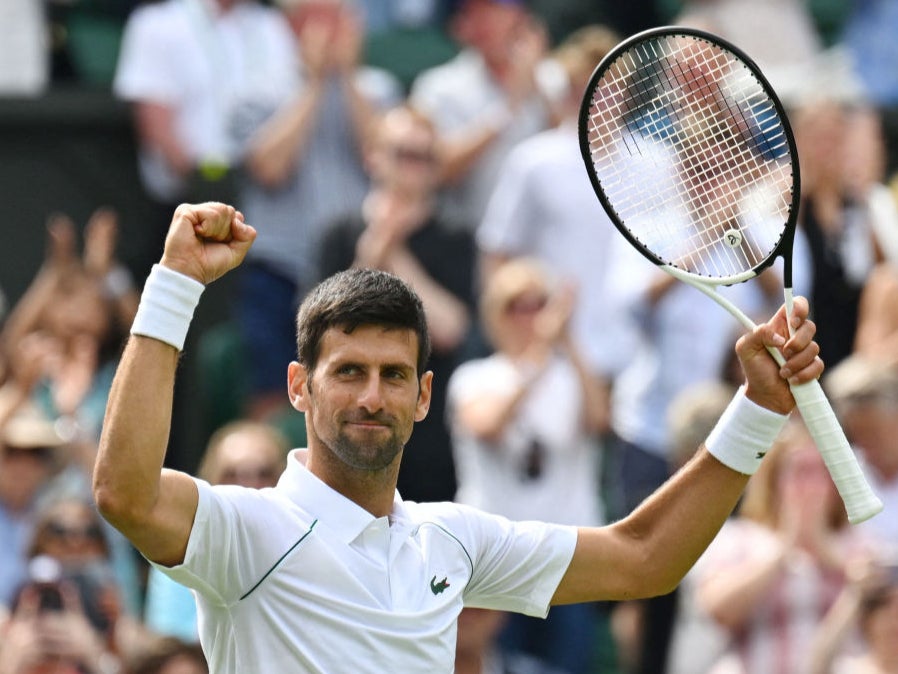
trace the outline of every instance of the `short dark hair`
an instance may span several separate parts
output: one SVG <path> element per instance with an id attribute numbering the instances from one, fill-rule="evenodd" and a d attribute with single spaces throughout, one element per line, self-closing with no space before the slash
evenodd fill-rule
<path id="1" fill-rule="evenodd" d="M 379 270 L 355 268 L 339 272 L 322 281 L 309 292 L 299 309 L 296 320 L 298 361 L 310 372 L 314 369 L 320 354 L 321 339 L 327 330 L 337 326 L 349 335 L 359 326 L 378 326 L 415 331 L 418 340 L 417 375 L 421 376 L 428 362 L 431 348 L 427 324 L 421 300 L 411 287 L 395 275 Z"/>

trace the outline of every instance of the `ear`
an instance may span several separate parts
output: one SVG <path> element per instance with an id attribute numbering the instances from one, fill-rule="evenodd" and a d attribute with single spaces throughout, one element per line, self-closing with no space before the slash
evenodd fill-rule
<path id="1" fill-rule="evenodd" d="M 416 407 L 415 416 L 415 422 L 421 421 L 427 416 L 430 405 L 432 393 L 432 387 L 433 371 L 427 371 L 420 377 L 420 390 Z"/>
<path id="2" fill-rule="evenodd" d="M 305 412 L 309 410 L 309 405 L 308 374 L 307 369 L 297 361 L 292 361 L 288 366 L 288 395 L 291 405 L 297 410 L 301 412 Z"/>

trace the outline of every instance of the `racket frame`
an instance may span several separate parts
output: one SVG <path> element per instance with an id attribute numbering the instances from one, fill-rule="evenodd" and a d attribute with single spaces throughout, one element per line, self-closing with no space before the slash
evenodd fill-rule
<path id="1" fill-rule="evenodd" d="M 773 263 L 777 257 L 783 258 L 783 279 L 786 313 L 791 316 L 793 301 L 792 276 L 792 252 L 799 208 L 801 183 L 797 147 L 788 117 L 778 96 L 755 62 L 743 51 L 728 41 L 706 31 L 680 26 L 663 26 L 640 32 L 624 40 L 609 52 L 594 69 L 583 95 L 578 120 L 580 150 L 594 191 L 613 224 L 628 241 L 649 261 L 671 275 L 703 292 L 734 316 L 746 329 L 753 330 L 757 325 L 741 310 L 717 291 L 718 287 L 744 282 L 754 278 Z M 775 109 L 784 132 L 791 162 L 792 184 L 787 220 L 780 238 L 766 257 L 749 270 L 727 277 L 713 277 L 691 272 L 662 259 L 643 244 L 626 225 L 607 197 L 595 169 L 589 137 L 590 110 L 593 106 L 595 88 L 608 70 L 622 55 L 639 43 L 667 36 L 683 36 L 695 38 L 732 53 L 748 69 L 767 95 Z M 845 505 L 849 521 L 854 524 L 867 520 L 881 511 L 884 505 L 869 487 L 850 446 L 819 383 L 815 381 L 790 387 L 808 428 L 815 440 Z M 776 349 L 767 348 L 778 365 L 786 363 L 783 355 Z"/>

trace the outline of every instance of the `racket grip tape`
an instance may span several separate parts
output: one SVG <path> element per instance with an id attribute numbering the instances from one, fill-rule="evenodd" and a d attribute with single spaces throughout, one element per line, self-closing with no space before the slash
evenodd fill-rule
<path id="1" fill-rule="evenodd" d="M 842 499 L 850 522 L 856 524 L 871 518 L 883 509 L 883 504 L 869 486 L 852 449 L 819 382 L 815 380 L 810 382 L 791 386 L 792 393 L 807 428 L 813 438 Z"/>

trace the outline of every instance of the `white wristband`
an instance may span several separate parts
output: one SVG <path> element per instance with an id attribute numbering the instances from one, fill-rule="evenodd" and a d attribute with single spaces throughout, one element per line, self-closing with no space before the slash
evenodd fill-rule
<path id="1" fill-rule="evenodd" d="M 140 302 L 131 330 L 131 334 L 154 338 L 182 350 L 193 314 L 205 286 L 194 279 L 157 263 L 152 269 L 145 283 Z"/>
<path id="2" fill-rule="evenodd" d="M 705 444 L 710 453 L 724 464 L 736 471 L 748 475 L 754 474 L 788 419 L 788 415 L 782 415 L 757 405 L 745 396 L 745 387 L 742 386 L 724 412 L 706 440 Z"/>

